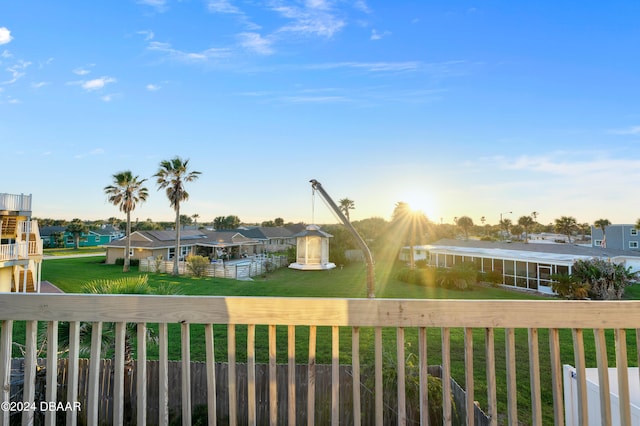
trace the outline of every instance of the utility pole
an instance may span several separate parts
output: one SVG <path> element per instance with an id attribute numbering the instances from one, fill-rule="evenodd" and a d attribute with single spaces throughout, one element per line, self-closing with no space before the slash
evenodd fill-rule
<path id="1" fill-rule="evenodd" d="M 367 267 L 367 298 L 375 298 L 375 278 L 373 257 L 369 248 L 357 231 L 335 203 L 317 180 L 314 179 L 310 180 L 313 189 L 318 191 L 323 197 L 352 235 L 365 256 Z"/>

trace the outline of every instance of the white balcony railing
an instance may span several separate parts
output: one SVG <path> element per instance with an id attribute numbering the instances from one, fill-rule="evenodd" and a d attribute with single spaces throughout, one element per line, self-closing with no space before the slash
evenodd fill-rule
<path id="1" fill-rule="evenodd" d="M 16 242 L 18 243 L 4 244 L 0 244 L 0 261 L 7 261 L 24 259 L 28 259 L 29 249 L 29 244 L 26 242 Z M 33 248 L 37 250 L 37 246 Z"/>
<path id="2" fill-rule="evenodd" d="M 58 388 L 66 389 L 65 401 L 74 407 L 78 400 L 80 337 L 84 322 L 92 324 L 88 382 L 85 405 L 78 410 L 44 412 L 45 424 L 56 424 L 56 416 L 66 416 L 66 424 L 75 424 L 81 414 L 89 424 L 99 424 L 100 374 L 103 324 L 115 323 L 112 400 L 113 424 L 123 424 L 126 410 L 135 410 L 137 425 L 147 424 L 148 371 L 145 337 L 149 328 L 157 328 L 159 337 L 157 381 L 159 424 L 168 424 L 169 390 L 168 382 L 169 348 L 180 354 L 181 370 L 180 392 L 182 425 L 192 424 L 192 391 L 206 395 L 209 424 L 215 424 L 220 408 L 216 408 L 217 395 L 225 395 L 228 405 L 225 422 L 237 425 L 241 413 L 247 424 L 314 424 L 317 348 L 330 357 L 332 375 L 329 409 L 332 424 L 338 424 L 342 398 L 351 400 L 350 424 L 383 424 L 383 389 L 392 385 L 397 396 L 397 412 L 393 423 L 406 424 L 408 396 L 405 391 L 406 351 L 414 351 L 419 369 L 419 423 L 427 424 L 428 405 L 440 403 L 445 424 L 452 424 L 451 386 L 452 366 L 456 364 L 467 396 L 461 407 L 466 414 L 474 411 L 474 400 L 483 399 L 492 425 L 500 423 L 541 425 L 547 423 L 564 424 L 562 363 L 576 365 L 579 425 L 588 425 L 586 365 L 597 366 L 602 383 L 608 383 L 609 358 L 617 365 L 619 408 L 620 424 L 631 425 L 628 368 L 636 359 L 627 360 L 627 352 L 638 353 L 637 335 L 640 324 L 640 301 L 593 302 L 581 301 L 338 299 L 173 296 L 0 294 L 0 342 L 0 405 L 9 401 L 11 352 L 19 330 L 25 330 L 24 390 L 17 400 L 35 407 L 36 371 L 38 367 L 38 322 L 45 322 L 48 333 L 46 348 L 46 406 L 55 406 Z M 132 407 L 125 409 L 126 349 L 131 347 L 125 324 L 137 324 L 136 397 Z M 375 370 L 374 407 L 367 413 L 361 404 L 361 361 L 369 359 L 359 352 L 362 345 L 373 348 L 371 367 Z M 437 402 L 427 398 L 427 367 L 429 359 L 442 365 L 442 400 Z M 193 391 L 190 372 L 191 348 L 204 347 L 207 369 L 201 385 Z M 305 399 L 296 398 L 296 354 L 308 350 L 308 380 Z M 64 375 L 58 376 L 58 328 L 61 322 L 69 322 L 68 366 Z M 214 340 L 219 343 L 222 334 L 225 338 L 228 374 L 223 386 L 216 382 Z M 396 356 L 397 383 L 383 381 L 383 349 L 391 346 Z M 612 408 L 607 387 L 602 386 L 600 398 L 600 424 L 611 424 Z M 353 385 L 349 393 L 339 385 L 340 360 L 349 364 Z M 246 343 L 246 386 L 239 386 L 237 354 Z M 286 371 L 286 411 L 278 410 L 278 375 Z M 268 359 L 268 375 L 255 376 L 257 358 Z M 255 386 L 267 380 L 269 391 L 258 399 Z M 256 406 L 268 400 L 268 415 L 259 419 Z M 268 347 L 256 347 L 256 332 L 268 337 Z M 27 410 L 20 413 L 24 424 L 30 424 L 36 412 Z M 285 352 L 287 370 L 277 369 L 277 361 Z M 179 339 L 169 342 L 168 329 L 179 330 Z M 2 410 L 0 423 L 9 424 L 10 411 Z M 239 400 L 246 401 L 247 412 L 238 413 Z M 466 416 L 465 424 L 474 425 L 473 416 Z M 548 336 L 548 343 L 539 342 L 539 336 Z M 593 336 L 592 345 L 584 345 L 589 336 Z M 526 399 L 527 412 L 520 411 Z"/>
<path id="3" fill-rule="evenodd" d="M 32 196 L 23 194 L 16 194 L 0 193 L 0 210 L 13 211 L 31 211 Z"/>

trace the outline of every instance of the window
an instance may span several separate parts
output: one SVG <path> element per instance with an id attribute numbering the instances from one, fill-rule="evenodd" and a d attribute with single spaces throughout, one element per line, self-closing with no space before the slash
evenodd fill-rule
<path id="1" fill-rule="evenodd" d="M 638 234 L 638 229 L 632 228 L 630 231 L 630 235 L 633 236 L 637 236 Z"/>
<path id="2" fill-rule="evenodd" d="M 602 240 L 595 239 L 593 243 L 594 247 L 601 247 L 602 245 Z"/>
<path id="3" fill-rule="evenodd" d="M 629 248 L 633 249 L 637 249 L 638 247 L 638 241 L 629 241 Z"/>

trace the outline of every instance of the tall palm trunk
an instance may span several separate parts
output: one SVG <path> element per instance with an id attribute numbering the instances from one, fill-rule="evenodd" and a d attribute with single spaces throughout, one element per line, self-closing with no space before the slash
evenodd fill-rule
<path id="1" fill-rule="evenodd" d="M 180 243 L 180 237 L 181 233 L 180 226 L 180 212 L 179 203 L 176 203 L 175 212 L 176 210 L 175 228 L 176 226 L 176 241 L 174 257 L 173 274 L 177 276 L 179 273 L 179 265 Z"/>
<path id="2" fill-rule="evenodd" d="M 123 272 L 130 272 L 130 251 L 131 243 L 130 239 L 131 235 L 131 224 L 130 213 L 131 212 L 127 211 L 126 237 L 126 241 L 124 259 Z"/>

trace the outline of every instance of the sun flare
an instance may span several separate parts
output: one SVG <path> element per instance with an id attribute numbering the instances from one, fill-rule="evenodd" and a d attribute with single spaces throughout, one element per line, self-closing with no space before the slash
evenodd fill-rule
<path id="1" fill-rule="evenodd" d="M 421 190 L 410 190 L 401 194 L 399 200 L 405 202 L 412 210 L 424 213 L 430 220 L 434 220 L 437 216 L 437 207 L 431 195 Z"/>

